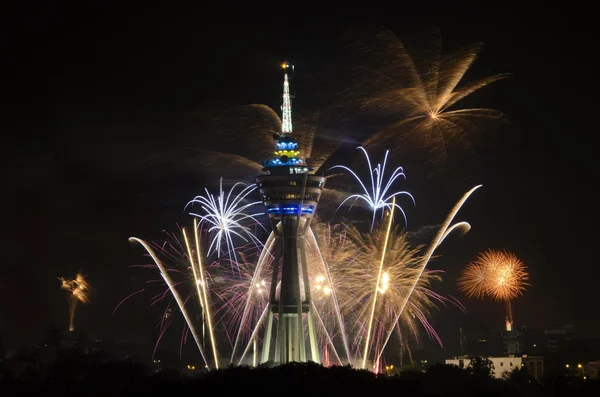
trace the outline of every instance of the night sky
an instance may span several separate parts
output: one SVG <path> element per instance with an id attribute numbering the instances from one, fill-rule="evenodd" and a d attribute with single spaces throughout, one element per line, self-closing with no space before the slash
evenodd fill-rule
<path id="1" fill-rule="evenodd" d="M 415 195 L 418 207 L 408 209 L 409 232 L 440 223 L 459 197 L 474 184 L 484 184 L 457 217 L 470 222 L 473 228 L 465 238 L 454 237 L 443 246 L 433 267 L 448 271 L 439 290 L 459 297 L 468 310 L 466 315 L 454 307 L 443 308 L 432 319 L 446 345 L 443 355 L 457 354 L 459 325 L 473 335 L 502 327 L 503 305 L 466 299 L 454 286 L 461 267 L 486 248 L 510 249 L 529 266 L 532 287 L 515 304 L 516 322 L 538 329 L 574 323 L 582 334 L 598 334 L 597 287 L 600 275 L 595 250 L 597 171 L 593 158 L 598 85 L 594 64 L 597 33 L 591 33 L 597 22 L 582 9 L 551 8 L 540 3 L 485 8 L 434 6 L 418 9 L 397 3 L 393 9 L 383 5 L 376 10 L 323 9 L 300 2 L 284 3 L 233 12 L 212 9 L 136 8 L 102 5 L 79 8 L 49 6 L 15 10 L 1 43 L 5 68 L 5 124 L 2 147 L 5 160 L 4 186 L 0 328 L 6 343 L 36 343 L 45 329 L 68 325 L 67 304 L 57 276 L 72 276 L 81 268 L 94 288 L 91 304 L 80 308 L 76 327 L 96 338 L 114 338 L 150 343 L 160 308 L 149 308 L 149 296 L 131 300 L 112 315 L 115 305 L 138 287 L 144 275 L 128 266 L 143 263 L 140 250 L 126 240 L 131 236 L 158 240 L 163 230 L 175 231 L 177 225 L 192 222 L 182 208 L 193 196 L 215 183 L 193 160 L 193 149 L 215 148 L 215 136 L 206 115 L 223 106 L 264 103 L 279 111 L 281 80 L 278 64 L 286 58 L 296 66 L 294 109 L 325 107 L 325 93 L 341 103 L 350 60 L 347 46 L 367 26 L 382 25 L 404 39 L 427 27 L 439 28 L 445 49 L 451 50 L 477 41 L 485 44 L 465 81 L 505 71 L 513 75 L 478 92 L 465 105 L 495 108 L 505 113 L 511 122 L 476 134 L 473 151 L 454 150 L 450 156 L 467 159 L 470 166 L 429 177 L 417 160 L 398 161 L 409 175 L 405 187 Z M 368 126 L 352 125 L 353 132 L 368 134 Z M 440 353 L 441 349 L 428 340 L 424 347 Z M 241 140 L 227 143 L 238 151 Z"/>

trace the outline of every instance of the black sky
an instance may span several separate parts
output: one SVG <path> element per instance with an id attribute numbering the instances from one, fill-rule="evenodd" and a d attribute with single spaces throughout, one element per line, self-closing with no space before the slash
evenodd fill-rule
<path id="1" fill-rule="evenodd" d="M 439 264 L 448 271 L 442 290 L 461 297 L 469 312 L 465 316 L 454 308 L 443 309 L 433 320 L 451 350 L 460 325 L 495 328 L 503 307 L 464 299 L 453 285 L 461 266 L 486 247 L 512 249 L 530 268 L 533 285 L 515 307 L 519 321 L 540 329 L 571 322 L 587 334 L 598 334 L 600 327 L 595 311 L 599 273 L 595 251 L 597 170 L 594 162 L 598 82 L 595 74 L 597 34 L 589 12 L 575 6 L 552 7 L 541 2 L 483 7 L 426 5 L 421 9 L 399 3 L 349 11 L 343 4 L 325 9 L 304 3 L 280 3 L 234 11 L 212 9 L 136 8 L 97 2 L 82 8 L 53 5 L 16 9 L 1 41 L 7 68 L 4 75 L 6 123 L 2 146 L 6 163 L 3 227 L 0 329 L 8 340 L 34 341 L 44 329 L 67 322 L 66 302 L 56 277 L 72 275 L 82 267 L 94 287 L 93 303 L 80 311 L 79 327 L 98 337 L 148 340 L 158 312 L 147 308 L 147 300 L 138 298 L 112 317 L 112 308 L 135 288 L 139 274 L 127 267 L 142 262 L 126 239 L 132 235 L 151 239 L 185 221 L 183 205 L 205 185 L 201 172 L 166 161 L 174 155 L 186 157 L 186 147 L 209 147 L 212 135 L 193 115 L 210 105 L 264 103 L 278 110 L 281 84 L 276 65 L 286 57 L 298 68 L 334 81 L 344 73 L 338 57 L 349 32 L 373 23 L 385 26 L 404 38 L 427 26 L 440 29 L 445 47 L 452 49 L 481 40 L 485 45 L 467 79 L 502 72 L 513 73 L 511 78 L 488 87 L 472 100 L 477 104 L 506 112 L 512 124 L 477 139 L 476 166 L 458 185 L 438 180 L 412 180 L 410 168 L 419 164 L 406 164 L 410 189 L 417 197 L 418 207 L 408 213 L 414 227 L 439 223 L 463 192 L 476 183 L 485 184 L 460 215 L 474 226 L 470 234 L 445 246 Z M 301 87 L 296 85 L 297 104 L 311 107 Z"/>

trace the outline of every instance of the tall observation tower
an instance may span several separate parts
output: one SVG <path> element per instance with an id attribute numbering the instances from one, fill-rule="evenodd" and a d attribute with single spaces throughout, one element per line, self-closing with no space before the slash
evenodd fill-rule
<path id="1" fill-rule="evenodd" d="M 277 364 L 312 361 L 320 363 L 320 360 L 313 317 L 305 247 L 305 236 L 318 203 L 325 181 L 324 177 L 312 175 L 309 158 L 303 159 L 297 142 L 292 133 L 291 100 L 289 86 L 289 75 L 293 70 L 293 66 L 286 62 L 282 66 L 284 77 L 281 134 L 274 134 L 276 150 L 273 158 L 264 161 L 263 175 L 256 179 L 264 203 L 266 207 L 272 229 L 276 236 L 275 253 L 270 294 L 268 318 L 261 359 L 263 363 L 271 360 Z M 304 324 L 307 324 L 310 356 L 307 352 Z"/>

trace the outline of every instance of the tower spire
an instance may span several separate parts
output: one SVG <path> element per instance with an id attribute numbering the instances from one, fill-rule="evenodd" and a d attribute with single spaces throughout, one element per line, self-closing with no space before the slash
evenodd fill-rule
<path id="1" fill-rule="evenodd" d="M 292 134 L 292 127 L 291 104 L 291 99 L 289 89 L 289 85 L 288 72 L 290 68 L 294 68 L 287 62 L 282 63 L 282 68 L 284 71 L 284 80 L 283 93 L 282 116 L 282 134 Z"/>
<path id="2" fill-rule="evenodd" d="M 276 145 L 275 158 L 268 159 L 263 162 L 265 167 L 263 170 L 269 173 L 289 174 L 296 173 L 306 173 L 312 170 L 302 157 L 300 157 L 299 145 L 296 139 L 292 134 L 291 98 L 289 86 L 289 79 L 293 77 L 294 66 L 287 62 L 283 62 L 281 66 L 284 72 L 284 79 L 282 111 L 282 128 L 281 132 L 274 132 L 273 137 L 277 142 Z"/>

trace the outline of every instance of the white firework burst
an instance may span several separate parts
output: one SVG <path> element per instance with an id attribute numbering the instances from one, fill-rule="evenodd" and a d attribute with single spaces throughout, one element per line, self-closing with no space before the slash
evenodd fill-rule
<path id="1" fill-rule="evenodd" d="M 400 205 L 391 202 L 394 197 L 404 195 L 409 196 L 415 205 L 414 197 L 408 191 L 395 191 L 391 189 L 397 179 L 402 178 L 407 179 L 402 167 L 398 167 L 388 176 L 384 175 L 388 157 L 389 150 L 387 150 L 384 157 L 383 164 L 379 163 L 373 168 L 367 151 L 362 147 L 358 147 L 357 150 L 361 150 L 364 154 L 369 168 L 370 180 L 370 184 L 369 188 L 353 170 L 346 166 L 341 165 L 337 165 L 330 168 L 331 169 L 339 168 L 349 172 L 361 186 L 363 193 L 357 194 L 353 194 L 344 199 L 337 209 L 339 209 L 348 201 L 354 199 L 353 206 L 356 201 L 363 201 L 373 212 L 371 229 L 372 231 L 377 211 L 384 209 L 391 209 L 392 206 L 396 208 L 402 213 L 405 223 L 407 222 L 406 215 L 404 211 Z"/>
<path id="2" fill-rule="evenodd" d="M 205 188 L 206 196 L 197 196 L 187 204 L 186 208 L 190 205 L 199 204 L 203 210 L 202 214 L 190 212 L 190 215 L 198 217 L 200 222 L 208 225 L 208 232 L 211 236 L 211 241 L 208 250 L 208 256 L 216 253 L 219 259 L 224 252 L 232 259 L 232 263 L 237 263 L 237 256 L 235 252 L 234 236 L 238 237 L 246 243 L 251 242 L 262 248 L 262 243 L 253 231 L 252 224 L 265 228 L 256 217 L 264 214 L 264 212 L 247 213 L 252 207 L 263 202 L 259 201 L 248 202 L 247 196 L 256 189 L 256 185 L 250 185 L 240 182 L 235 183 L 227 193 L 223 188 L 223 178 L 221 178 L 218 196 L 213 195 Z M 243 188 L 235 194 L 235 191 L 238 187 Z"/>

